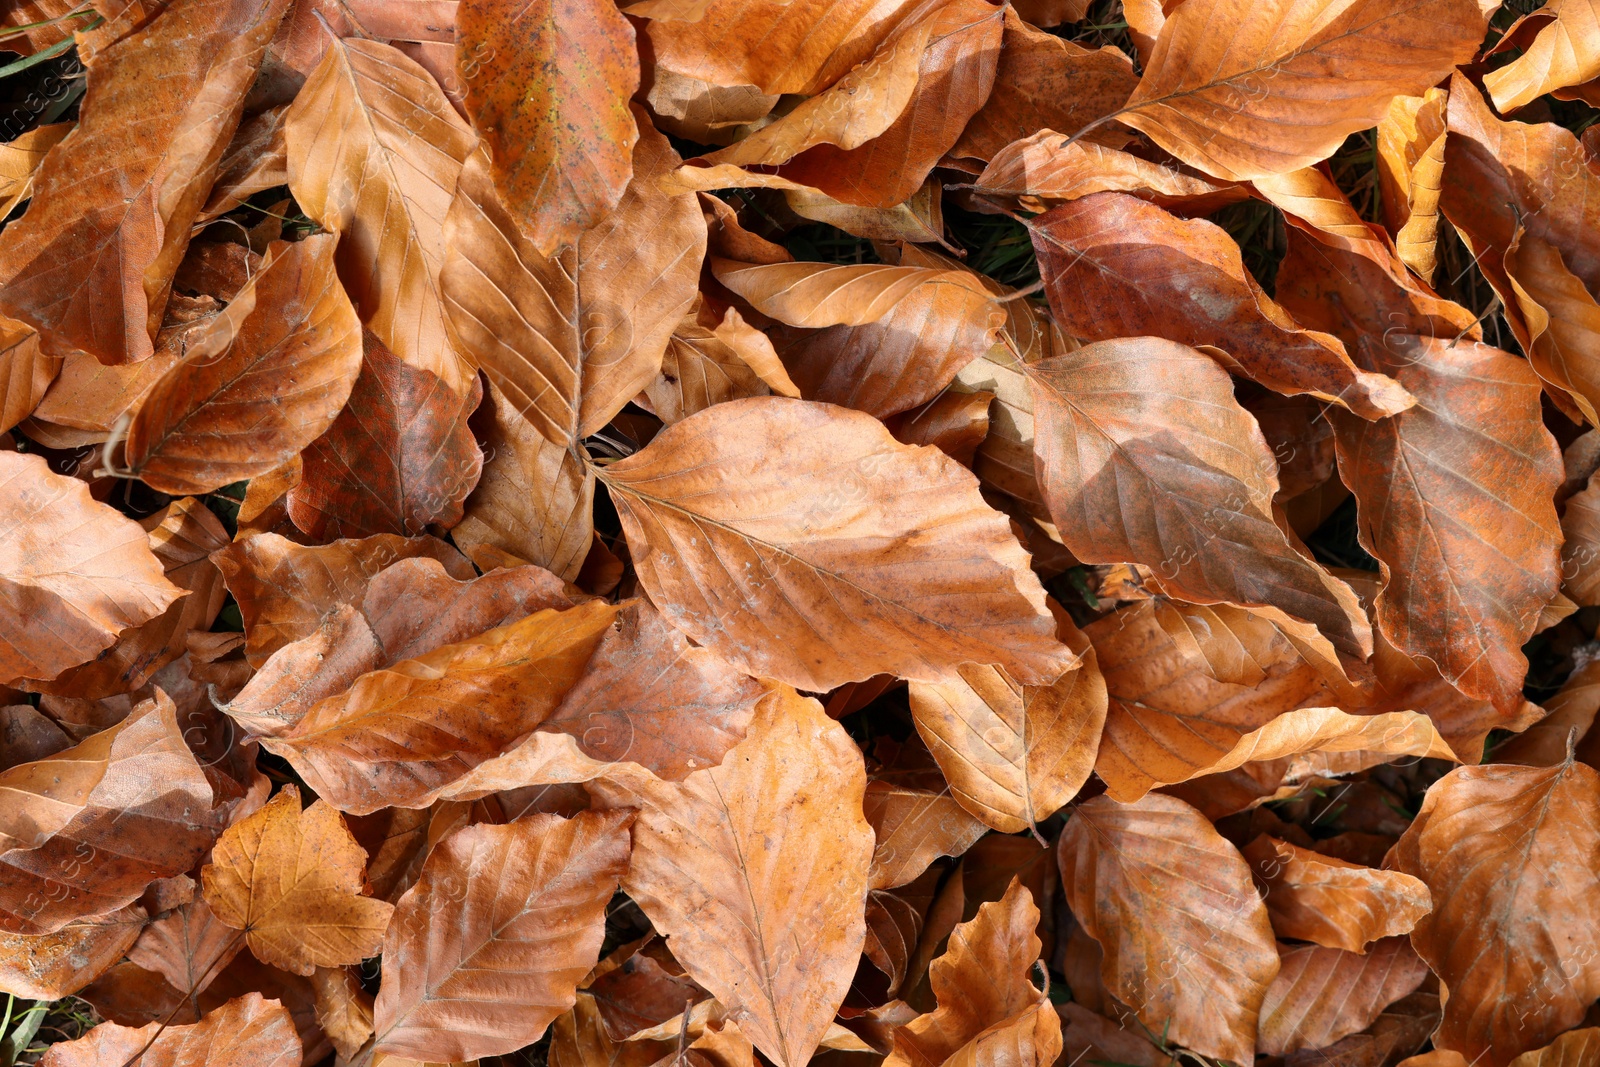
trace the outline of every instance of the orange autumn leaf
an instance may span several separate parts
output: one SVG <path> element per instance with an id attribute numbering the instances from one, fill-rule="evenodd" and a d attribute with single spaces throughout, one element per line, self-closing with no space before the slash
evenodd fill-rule
<path id="1" fill-rule="evenodd" d="M 263 808 L 227 830 L 218 841 L 209 864 L 202 871 L 205 899 L 221 922 L 243 932 L 251 952 L 262 962 L 308 976 L 317 968 L 353 964 L 377 953 L 394 907 L 361 894 L 366 855 L 350 834 L 338 812 L 321 799 L 302 812 L 297 788 L 287 784 Z"/>

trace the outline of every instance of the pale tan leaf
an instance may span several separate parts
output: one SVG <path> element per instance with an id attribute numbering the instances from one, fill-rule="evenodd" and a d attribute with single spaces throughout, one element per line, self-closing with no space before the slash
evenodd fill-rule
<path id="1" fill-rule="evenodd" d="M 295 99 L 285 120 L 289 185 L 305 214 L 339 237 L 337 258 L 340 276 L 364 322 L 394 355 L 437 376 L 464 395 L 470 373 L 448 327 L 439 276 L 445 257 L 444 223 L 462 166 L 473 147 L 472 131 L 453 109 L 429 73 L 390 45 L 362 39 L 335 39 Z"/>

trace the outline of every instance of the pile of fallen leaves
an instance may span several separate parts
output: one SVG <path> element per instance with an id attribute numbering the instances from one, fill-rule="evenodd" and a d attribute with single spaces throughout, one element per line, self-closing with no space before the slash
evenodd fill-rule
<path id="1" fill-rule="evenodd" d="M 0 1063 L 151 1067 L 547 1063 L 552 1067 L 1172 1067 L 1179 1060 L 1279 1067 L 1596 1067 L 1600 1056 L 1600 432 L 1600 111 L 1600 3 L 1559 0 L 1530 13 L 1462 0 L 459 0 L 12 0 L 0 36 L 36 89 L 0 122 L 0 850 Z"/>

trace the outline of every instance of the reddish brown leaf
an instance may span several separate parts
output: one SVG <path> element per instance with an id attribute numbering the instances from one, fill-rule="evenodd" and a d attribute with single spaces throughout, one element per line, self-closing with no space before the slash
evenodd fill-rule
<path id="1" fill-rule="evenodd" d="M 397 359 L 371 333 L 364 333 L 362 366 L 345 406 L 325 432 L 305 449 L 302 479 L 288 493 L 288 511 L 297 526 L 319 541 L 381 533 L 417 535 L 433 524 L 449 528 L 461 519 L 463 501 L 478 481 L 483 459 L 466 421 L 481 399 L 482 386 L 476 378 L 464 397 L 431 373 Z"/>
<path id="2" fill-rule="evenodd" d="M 139 361 L 150 357 L 173 275 L 189 241 L 192 225 L 209 191 L 221 155 L 238 125 L 245 91 L 254 79 L 268 43 L 288 6 L 287 0 L 207 0 L 169 9 L 95 54 L 77 128 L 44 162 L 34 180 L 32 208 L 0 236 L 0 310 L 39 329 L 43 351 L 59 357 L 79 348 L 110 364 Z"/>
<path id="3" fill-rule="evenodd" d="M 361 366 L 359 323 L 335 272 L 336 236 L 316 235 L 294 244 L 276 245 L 269 263 L 222 313 L 193 334 L 182 360 L 162 377 L 143 402 L 127 433 L 128 468 L 153 487 L 172 494 L 208 492 L 230 483 L 267 473 L 309 444 L 332 424 L 348 397 Z"/>

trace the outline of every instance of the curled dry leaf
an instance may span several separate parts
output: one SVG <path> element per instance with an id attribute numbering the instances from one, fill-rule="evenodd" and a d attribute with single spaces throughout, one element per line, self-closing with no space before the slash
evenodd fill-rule
<path id="1" fill-rule="evenodd" d="M 37 334 L 31 327 L 11 319 L 0 318 L 0 433 L 8 431 L 32 414 L 37 409 L 62 367 L 62 360 L 43 354 Z"/>
<path id="2" fill-rule="evenodd" d="M 438 375 L 452 388 L 465 394 L 470 375 L 448 327 L 439 276 L 445 257 L 444 223 L 460 171 L 473 146 L 473 135 L 428 73 L 396 48 L 371 40 L 334 39 L 296 97 L 285 120 L 289 185 L 304 213 L 338 236 L 338 272 L 365 324 L 389 350 L 408 363 Z"/>
<path id="3" fill-rule="evenodd" d="M 1445 149 L 1447 91 L 1434 86 L 1419 96 L 1396 96 L 1376 130 L 1376 159 L 1385 220 L 1393 235 L 1399 257 L 1426 282 L 1431 282 L 1437 260 L 1436 246 Z"/>
<path id="4" fill-rule="evenodd" d="M 1523 324 L 1518 336 L 1528 353 L 1530 363 L 1545 382 L 1566 394 L 1566 398 L 1592 426 L 1600 419 L 1595 406 L 1600 399 L 1600 306 L 1578 278 L 1567 269 L 1558 250 L 1547 242 L 1521 232 L 1506 255 L 1505 268 Z"/>
<path id="5" fill-rule="evenodd" d="M 999 61 L 994 77 L 994 85 L 982 107 L 971 118 L 957 143 L 950 149 L 950 156 L 990 161 L 1007 145 L 1046 129 L 1074 132 L 1115 112 L 1126 101 L 1138 81 L 1128 57 L 1112 45 L 1092 50 L 1034 28 L 1039 24 L 1013 6 L 1006 8 Z"/>
<path id="6" fill-rule="evenodd" d="M 637 807 L 631 865 L 621 884 L 663 934 L 691 977 L 712 993 L 751 1041 L 779 1067 L 801 1067 L 820 1044 L 849 986 L 864 940 L 863 914 L 874 838 L 860 808 L 865 782 L 860 753 L 843 729 L 824 716 L 820 705 L 783 686 L 765 699 L 745 740 L 730 750 L 720 766 L 690 774 L 678 785 L 638 775 L 590 786 L 611 806 Z"/>
<path id="7" fill-rule="evenodd" d="M 960 662 L 996 663 L 1025 685 L 1050 682 L 1074 661 L 1069 649 L 1057 642 L 1042 590 L 1002 517 L 983 506 L 970 473 L 936 450 L 899 445 L 875 419 L 827 405 L 777 398 L 754 398 L 717 405 L 662 431 L 647 448 L 601 471 L 628 536 L 641 582 L 670 622 L 741 669 L 819 692 L 881 673 L 928 681 L 955 680 Z M 820 495 L 809 489 L 813 477 L 834 488 Z"/>
<path id="8" fill-rule="evenodd" d="M 1005 321 L 1005 315 L 973 274 L 926 270 L 923 281 L 875 321 L 857 325 L 834 325 L 821 330 L 782 328 L 773 332 L 776 351 L 803 398 L 858 409 L 881 419 L 903 412 L 939 397 L 961 369 L 991 349 Z M 758 308 L 765 309 L 759 300 L 751 299 Z"/>
<path id="9" fill-rule="evenodd" d="M 1241 851 L 1255 872 L 1277 937 L 1305 941 L 1355 954 L 1363 953 L 1369 942 L 1409 933 L 1420 918 L 1432 910 L 1432 899 L 1424 883 L 1397 871 L 1374 870 L 1261 834 Z"/>
<path id="10" fill-rule="evenodd" d="M 348 691 L 321 701 L 283 735 L 263 740 L 264 747 L 290 761 L 306 783 L 341 810 L 367 815 L 386 806 L 421 807 L 433 803 L 442 789 L 481 763 L 505 751 L 545 719 L 577 680 L 619 609 L 599 600 L 563 611 L 549 609 L 363 675 Z"/>
<path id="11" fill-rule="evenodd" d="M 384 533 L 417 535 L 433 523 L 449 529 L 461 519 L 464 500 L 478 480 L 484 460 L 466 421 L 481 400 L 482 384 L 475 376 L 463 396 L 430 371 L 419 369 L 395 357 L 369 332 L 364 332 L 361 368 L 342 410 L 325 432 L 304 450 L 302 479 L 288 491 L 287 510 L 297 526 L 319 541 Z"/>
<path id="12" fill-rule="evenodd" d="M 1057 843 L 1062 882 L 1074 915 L 1105 952 L 1100 974 L 1111 994 L 1132 1007 L 1148 1030 L 1202 1054 L 1239 1063 L 1252 1063 L 1260 1008 L 1280 965 L 1266 909 L 1257 895 L 1247 864 L 1197 810 L 1174 798 L 1153 794 L 1129 805 L 1102 796 L 1077 807 Z"/>
<path id="13" fill-rule="evenodd" d="M 607 906 L 628 863 L 630 811 L 582 812 L 571 819 L 533 813 L 503 826 L 475 825 L 453 833 L 432 850 L 416 884 L 402 897 L 383 946 L 387 973 L 375 1006 L 375 1051 L 435 1061 L 467 1060 L 511 1052 L 537 1040 L 553 1020 L 574 1005 L 577 986 L 599 956 Z"/>
<path id="14" fill-rule="evenodd" d="M 173 494 L 209 492 L 227 484 L 270 472 L 309 444 L 333 423 L 350 394 L 361 365 L 360 324 L 335 271 L 337 237 L 327 234 L 276 247 L 270 262 L 221 313 L 190 335 L 184 358 L 164 374 L 143 401 L 127 433 L 126 462 L 130 471 L 155 488 Z"/>
<path id="15" fill-rule="evenodd" d="M 530 4 L 503 0 L 465 0 L 458 8 L 456 27 L 457 64 L 465 89 L 467 111 L 489 150 L 495 187 L 521 230 L 541 255 L 549 257 L 615 209 L 633 173 L 631 151 L 640 134 L 628 102 L 641 83 L 633 27 L 609 0 L 540 0 Z"/>
<path id="16" fill-rule="evenodd" d="M 52 679 L 110 647 L 121 632 L 160 616 L 186 591 L 168 580 L 143 528 L 110 507 L 93 500 L 85 482 L 53 473 L 43 457 L 0 451 L 0 624 L 0 685 L 24 678 Z"/>
<path id="17" fill-rule="evenodd" d="M 1600 928 L 1600 883 L 1592 857 L 1600 853 L 1600 772 L 1570 760 L 1549 768 L 1491 765 L 1457 768 L 1428 790 L 1421 811 L 1389 855 L 1386 866 L 1422 879 L 1432 893 L 1435 908 L 1413 929 L 1412 944 L 1449 991 L 1443 1022 L 1434 1038 L 1437 1047 L 1501 1067 L 1583 1021 L 1585 1009 L 1600 992 L 1600 962 L 1587 949 Z"/>
<path id="18" fill-rule="evenodd" d="M 465 351 L 516 410 L 552 443 L 566 450 L 603 427 L 657 374 L 669 336 L 694 299 L 707 230 L 694 195 L 664 193 L 655 182 L 679 161 L 669 143 L 644 123 L 633 151 L 633 180 L 613 213 L 549 259 L 521 233 L 509 211 L 495 197 L 486 153 L 476 152 L 466 163 L 444 231 L 450 254 L 441 279 L 449 315 Z"/>
<path id="19" fill-rule="evenodd" d="M 110 365 L 149 358 L 172 280 L 215 174 L 218 161 L 239 123 L 245 92 L 255 78 L 267 45 L 289 5 L 287 0 L 205 0 L 163 12 L 95 54 L 76 129 L 45 159 L 33 181 L 33 207 L 0 235 L 0 311 L 39 330 L 43 351 L 56 357 L 81 349 Z"/>
<path id="20" fill-rule="evenodd" d="M 230 805 L 214 807 L 212 786 L 183 739 L 172 701 L 157 689 L 157 695 L 134 708 L 122 722 L 44 761 L 16 766 L 0 775 L 0 790 L 8 799 L 0 826 L 0 931 L 29 934 L 52 933 L 86 917 L 106 914 L 134 902 L 152 882 L 188 871 L 212 844 L 225 823 Z"/>
<path id="21" fill-rule="evenodd" d="M 31 196 L 34 176 L 49 151 L 74 129 L 74 123 L 62 122 L 35 127 L 0 146 L 0 218 L 8 217 L 17 205 Z"/>
<path id="22" fill-rule="evenodd" d="M 1313 945 L 1279 946 L 1283 965 L 1263 1004 L 1257 1050 L 1268 1055 L 1282 1055 L 1306 1049 L 1321 1049 L 1370 1026 L 1389 1005 L 1414 992 L 1428 975 L 1427 966 L 1401 936 L 1381 940 L 1364 954 Z"/>
<path id="23" fill-rule="evenodd" d="M 1221 179 L 1242 180 L 1293 171 L 1331 156 L 1350 133 L 1376 125 L 1395 95 L 1418 95 L 1475 55 L 1486 25 L 1477 0 L 1421 0 L 1398 7 L 1381 0 L 1356 0 L 1333 7 L 1319 0 L 1198 0 L 1172 10 L 1163 21 L 1143 78 L 1116 119 L 1143 132 L 1176 157 Z"/>
<path id="24" fill-rule="evenodd" d="M 1003 834 L 1031 830 L 1073 798 L 1091 775 L 1107 708 L 1106 688 L 1090 642 L 1053 603 L 1058 637 L 1080 658 L 1077 665 L 1046 686 L 1019 686 L 1002 668 L 971 663 L 960 668 L 957 682 L 911 684 L 910 703 L 916 727 L 946 776 L 955 799 L 976 817 Z"/>
<path id="25" fill-rule="evenodd" d="M 1370 630 L 1351 590 L 1302 553 L 1274 518 L 1271 501 L 1278 488 L 1277 465 L 1254 419 L 1235 401 L 1230 376 L 1207 356 L 1176 342 L 1149 337 L 1100 342 L 1027 367 L 1036 416 L 1035 456 L 1040 483 L 1064 545 L 1085 562 L 1136 562 L 1152 568 L 1159 588 L 1194 602 L 1274 606 L 1317 625 L 1342 652 L 1364 658 L 1371 650 Z"/>
<path id="26" fill-rule="evenodd" d="M 1001 196 L 1036 198 L 1041 201 L 1075 200 L 1097 192 L 1124 192 L 1169 208 L 1196 213 L 1246 197 L 1242 187 L 1219 183 L 1166 164 L 1150 161 L 1114 148 L 1083 141 L 1076 142 L 1052 129 L 1042 129 L 997 151 L 973 184 L 978 191 Z"/>
<path id="27" fill-rule="evenodd" d="M 1042 947 L 1035 932 L 1040 915 L 1029 890 L 1013 877 L 1002 899 L 979 906 L 975 917 L 952 930 L 946 951 L 931 963 L 928 980 L 938 1007 L 894 1029 L 894 1049 L 885 1062 L 887 1067 L 935 1067 L 973 1057 L 979 1062 L 1008 1063 L 1007 1058 L 992 1060 L 971 1045 L 993 1029 L 1047 1004 L 1030 977 Z M 1058 1045 L 1060 1023 L 1050 1008 Z M 1034 1064 L 1034 1056 L 1020 1058 L 1020 1064 Z"/>
<path id="28" fill-rule="evenodd" d="M 911 24 L 925 16 L 931 27 L 929 46 L 922 56 L 916 86 L 903 110 L 881 134 L 852 150 L 821 143 L 805 152 L 780 169 L 784 176 L 817 189 L 844 203 L 883 209 L 893 208 L 915 194 L 946 152 L 955 145 L 971 117 L 990 95 L 1001 45 L 1003 9 L 982 0 L 935 0 L 920 4 L 906 19 Z"/>
<path id="29" fill-rule="evenodd" d="M 346 828 L 340 813 L 321 799 L 302 812 L 297 787 L 286 784 L 265 806 L 224 832 L 212 852 L 212 861 L 201 871 L 205 900 L 221 923 L 244 932 L 246 943 L 258 960 L 296 974 L 310 976 L 318 968 L 354 964 L 377 954 L 394 909 L 390 904 L 361 895 L 366 855 Z"/>
<path id="30" fill-rule="evenodd" d="M 1406 409 L 1413 401 L 1404 389 L 1388 376 L 1357 368 L 1336 338 L 1300 327 L 1281 306 L 1266 295 L 1244 267 L 1238 247 L 1221 228 L 1205 220 L 1182 220 L 1136 197 L 1108 192 L 1065 203 L 1028 223 L 1053 308 L 1064 331 L 1089 341 L 1153 335 L 1213 350 L 1225 366 L 1281 393 L 1307 393 L 1374 420 Z"/>
<path id="31" fill-rule="evenodd" d="M 111 1064 L 134 1062 L 155 1067 L 295 1067 L 302 1062 L 303 1046 L 290 1013 L 280 1002 L 251 991 L 206 1014 L 201 1021 L 188 1025 L 169 1025 L 159 1020 L 139 1029 L 104 1021 L 80 1039 L 51 1046 L 40 1063 L 46 1067 L 104 1067 Z"/>
<path id="32" fill-rule="evenodd" d="M 131 963 L 162 976 L 174 990 L 184 994 L 197 994 L 205 990 L 245 946 L 243 935 L 217 918 L 203 897 L 196 897 L 165 916 L 150 921 L 138 935 L 138 939 L 126 954 Z"/>
<path id="33" fill-rule="evenodd" d="M 1538 11 L 1545 22 L 1529 45 L 1511 62 L 1485 75 L 1483 84 L 1498 111 L 1506 115 L 1550 92 L 1576 86 L 1600 76 L 1600 9 L 1590 0 L 1555 0 Z"/>

